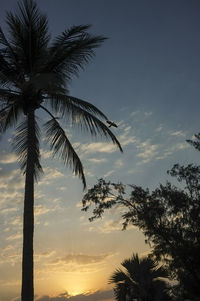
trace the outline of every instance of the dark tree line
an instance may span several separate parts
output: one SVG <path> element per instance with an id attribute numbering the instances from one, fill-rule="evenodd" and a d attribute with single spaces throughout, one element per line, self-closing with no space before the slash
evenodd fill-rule
<path id="1" fill-rule="evenodd" d="M 87 191 L 83 199 L 83 210 L 87 211 L 93 204 L 93 215 L 90 219 L 90 221 L 101 217 L 107 209 L 118 206 L 123 207 L 123 212 L 121 216 L 123 223 L 123 228 L 126 229 L 130 224 L 138 227 L 144 234 L 146 238 L 146 242 L 150 244 L 152 248 L 152 255 L 155 260 L 163 263 L 169 273 L 170 279 L 178 281 L 178 285 L 173 288 L 174 300 L 199 300 L 200 294 L 200 167 L 193 164 L 182 166 L 176 163 L 168 173 L 180 183 L 176 186 L 168 182 L 164 185 L 160 184 L 155 190 L 151 191 L 135 185 L 125 185 L 121 183 L 114 183 L 100 179 L 96 185 Z M 200 134 L 198 134 L 195 141 L 187 141 L 200 151 Z"/>

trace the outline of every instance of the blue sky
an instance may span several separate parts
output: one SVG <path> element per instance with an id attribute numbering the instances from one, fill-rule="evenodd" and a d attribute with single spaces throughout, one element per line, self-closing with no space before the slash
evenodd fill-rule
<path id="1" fill-rule="evenodd" d="M 87 133 L 71 129 L 68 124 L 62 124 L 70 136 L 72 142 L 84 165 L 88 188 L 101 176 L 111 180 L 154 188 L 160 183 L 170 179 L 166 172 L 175 163 L 186 164 L 192 162 L 199 163 L 199 154 L 184 141 L 199 131 L 199 99 L 200 89 L 199 78 L 200 62 L 199 58 L 200 48 L 200 1 L 168 0 L 159 1 L 149 0 L 108 0 L 58 0 L 38 0 L 39 7 L 48 15 L 50 31 L 53 37 L 71 25 L 92 24 L 91 33 L 103 35 L 109 38 L 96 52 L 96 56 L 70 85 L 70 94 L 91 102 L 99 108 L 112 120 L 118 124 L 118 129 L 112 129 L 124 148 L 123 155 L 111 144 L 101 138 L 91 139 Z M 74 177 L 69 169 L 56 159 L 52 160 L 46 142 L 42 140 L 41 145 L 44 174 L 36 188 L 35 262 L 35 287 L 38 301 L 91 300 L 112 301 L 111 287 L 107 284 L 109 276 L 124 258 L 131 256 L 133 251 L 144 255 L 148 250 L 141 233 L 135 228 L 121 233 L 119 212 L 115 210 L 107 214 L 103 220 L 89 224 L 87 219 L 89 215 L 81 212 L 80 202 L 83 195 L 81 181 Z M 2 301 L 18 300 L 20 294 L 23 193 L 24 178 L 20 174 L 15 156 L 11 149 L 12 135 L 6 135 L 0 142 L 0 225 L 2 234 L 0 245 L 0 297 Z M 16 0 L 1 0 L 0 20 L 1 26 L 5 29 L 5 11 L 16 8 Z"/>

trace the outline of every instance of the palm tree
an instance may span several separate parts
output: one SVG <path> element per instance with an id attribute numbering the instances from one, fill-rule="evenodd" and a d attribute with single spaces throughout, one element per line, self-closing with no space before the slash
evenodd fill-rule
<path id="1" fill-rule="evenodd" d="M 123 269 L 118 269 L 114 272 L 110 278 L 109 283 L 115 284 L 114 289 L 114 293 L 116 300 L 121 301 L 167 301 L 171 299 L 167 293 L 167 283 L 163 280 L 159 278 L 167 277 L 167 272 L 162 267 L 158 267 L 156 263 L 153 259 L 149 257 L 145 257 L 140 259 L 137 254 L 134 255 L 129 259 L 124 260 L 121 265 L 122 265 Z"/>
<path id="2" fill-rule="evenodd" d="M 39 10 L 34 0 L 22 0 L 18 5 L 18 13 L 7 13 L 6 20 L 8 28 L 8 36 L 7 38 L 0 27 L 0 130 L 1 134 L 11 127 L 15 127 L 15 136 L 13 140 L 13 145 L 21 164 L 21 168 L 25 175 L 25 186 L 23 232 L 22 286 L 22 291 L 21 295 L 22 301 L 32 301 L 34 297 L 33 278 L 33 243 L 34 221 L 34 182 L 37 181 L 42 171 L 39 146 L 40 136 L 40 129 L 36 114 L 39 109 L 43 110 L 50 118 L 44 125 L 45 135 L 50 144 L 53 155 L 57 155 L 72 168 L 74 173 L 81 178 L 85 189 L 86 183 L 82 164 L 60 123 L 61 118 L 74 126 L 78 126 L 82 129 L 86 129 L 90 134 L 95 136 L 99 134 L 109 139 L 122 150 L 120 144 L 114 135 L 102 120 L 107 120 L 106 116 L 97 108 L 90 103 L 69 95 L 67 85 L 74 75 L 78 75 L 79 70 L 85 66 L 94 54 L 94 49 L 100 46 L 105 38 L 101 36 L 94 36 L 88 33 L 89 25 L 74 26 L 62 33 L 50 43 L 50 37 L 48 31 L 48 20 Z"/>

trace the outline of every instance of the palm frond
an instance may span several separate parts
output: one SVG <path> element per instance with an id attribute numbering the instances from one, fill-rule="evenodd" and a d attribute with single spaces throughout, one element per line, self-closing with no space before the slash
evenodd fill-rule
<path id="1" fill-rule="evenodd" d="M 120 269 L 116 269 L 114 273 L 112 275 L 109 280 L 109 283 L 126 283 L 124 282 L 131 283 L 129 282 L 133 283 L 132 282 L 131 280 L 130 282 L 130 278 L 129 275 Z"/>
<path id="2" fill-rule="evenodd" d="M 53 110 L 58 113 L 61 114 L 65 115 L 64 112 L 68 113 L 74 111 L 75 114 L 80 115 L 83 108 L 83 110 L 88 112 L 105 119 L 106 120 L 108 119 L 106 115 L 100 110 L 95 106 L 88 102 L 78 98 L 68 95 L 61 94 L 55 93 L 48 93 L 48 95 L 50 99 L 50 103 Z M 76 109 L 78 111 L 75 113 Z"/>
<path id="3" fill-rule="evenodd" d="M 0 49 L 0 67 L 1 65 L 0 72 L 0 82 L 2 86 L 13 86 L 14 84 L 16 87 L 20 78 L 20 74 L 18 70 L 13 65 L 10 60 L 10 56 L 5 49 Z"/>
<path id="4" fill-rule="evenodd" d="M 134 300 L 133 298 L 128 295 L 130 295 L 129 288 L 125 285 L 120 283 L 118 284 L 114 287 L 114 295 L 116 300 L 119 301 L 125 301 L 125 300 L 129 301 Z"/>
<path id="5" fill-rule="evenodd" d="M 55 95 L 57 100 L 55 104 L 53 104 L 53 98 L 51 104 L 53 108 L 61 111 L 62 117 L 66 118 L 68 121 L 70 117 L 71 119 L 72 124 L 80 127 L 85 129 L 91 133 L 91 135 L 96 136 L 99 134 L 104 137 L 108 139 L 111 139 L 114 144 L 117 145 L 121 152 L 123 152 L 122 148 L 119 142 L 115 136 L 109 128 L 99 119 L 95 116 L 93 114 L 99 115 L 102 117 L 106 117 L 103 113 L 94 106 L 88 104 L 83 102 L 82 103 L 78 101 L 76 104 L 76 98 L 72 98 L 67 96 L 59 95 Z M 65 102 L 62 101 L 65 100 Z"/>
<path id="6" fill-rule="evenodd" d="M 4 45 L 6 48 L 6 50 L 7 56 L 9 52 L 10 56 L 10 58 L 11 56 L 17 65 L 17 60 L 18 60 L 15 52 L 14 51 L 14 50 L 6 37 L 1 27 L 0 28 L 0 44 Z"/>
<path id="7" fill-rule="evenodd" d="M 7 89 L 3 88 L 5 89 L 0 88 L 0 102 L 3 102 L 1 101 L 8 103 L 6 104 L 11 103 L 12 105 L 12 103 L 18 99 L 19 99 L 19 94 L 14 91 L 10 89 Z"/>
<path id="8" fill-rule="evenodd" d="M 34 171 L 33 171 L 36 182 L 37 181 L 42 171 L 42 168 L 40 162 L 39 140 L 39 128 L 36 121 L 34 123 L 34 130 L 35 134 L 33 138 L 28 135 L 28 117 L 26 117 L 24 121 L 23 120 L 17 128 L 16 127 L 16 131 L 12 144 L 13 148 L 17 154 L 21 169 L 25 174 L 27 168 L 28 154 L 28 150 L 30 147 L 31 151 L 31 159 L 34 163 Z"/>
<path id="9" fill-rule="evenodd" d="M 98 134 L 107 139 L 111 139 L 113 143 L 113 144 L 117 145 L 120 151 L 123 152 L 123 150 L 120 144 L 120 143 L 110 129 L 101 121 L 96 117 L 88 112 L 82 110 L 81 114 L 79 116 L 75 116 L 75 119 L 73 120 L 72 121 L 74 125 L 77 125 L 81 127 L 82 128 L 84 128 L 92 134 L 90 135 L 97 136 L 97 134 Z"/>
<path id="10" fill-rule="evenodd" d="M 114 290 L 114 294 L 116 298 L 116 300 L 122 301 L 127 300 L 126 297 L 128 297 L 131 299 L 129 300 L 133 300 L 133 294 L 136 295 L 136 293 L 138 290 L 138 285 L 130 276 L 128 272 L 128 271 L 125 270 L 125 272 L 120 269 L 117 269 L 112 275 L 109 280 L 110 285 L 111 284 L 115 284 Z"/>
<path id="11" fill-rule="evenodd" d="M 19 12 L 18 14 L 10 13 L 12 12 L 7 13 L 7 23 L 9 28 L 10 38 L 10 42 L 14 48 L 21 66 L 21 70 L 28 74 L 39 68 L 40 64 L 42 64 L 45 59 L 46 55 L 46 48 L 49 40 L 48 29 L 48 22 L 46 16 L 44 15 L 38 10 L 36 2 L 32 0 L 24 0 L 18 3 Z"/>
<path id="12" fill-rule="evenodd" d="M 81 25 L 77 26 L 73 26 L 66 30 L 57 37 L 55 38 L 54 42 L 53 42 L 51 47 L 51 51 L 55 52 L 61 47 L 63 47 L 63 45 L 68 46 L 68 43 L 76 40 L 82 37 L 85 33 L 91 26 L 92 25 Z"/>
<path id="13" fill-rule="evenodd" d="M 117 300 L 121 301 L 126 300 L 147 300 L 147 297 L 151 297 L 152 300 L 157 300 L 156 297 L 159 296 L 163 301 L 167 295 L 166 290 L 167 286 L 165 281 L 160 278 L 166 277 L 167 273 L 162 267 L 158 267 L 157 263 L 153 258 L 149 256 L 141 258 L 138 257 L 138 254 L 134 254 L 130 259 L 127 259 L 122 262 L 123 270 L 118 269 L 114 272 L 110 278 L 110 283 L 115 284 L 114 291 L 115 296 Z"/>
<path id="14" fill-rule="evenodd" d="M 187 142 L 199 151 L 200 151 L 200 133 L 196 134 L 195 133 L 194 138 L 197 140 L 192 140 L 190 139 L 185 141 Z"/>
<path id="15" fill-rule="evenodd" d="M 68 165 L 72 168 L 74 173 L 80 177 L 82 181 L 84 189 L 86 188 L 86 182 L 85 178 L 82 164 L 79 158 L 69 140 L 65 132 L 60 125 L 58 121 L 54 118 L 50 112 L 43 107 L 52 117 L 49 121 L 44 124 L 44 125 L 46 132 L 46 137 L 47 139 L 50 143 L 51 150 L 53 150 L 53 154 L 54 156 L 58 154 L 58 155 L 64 162 L 64 163 Z"/>
<path id="16" fill-rule="evenodd" d="M 7 129 L 12 127 L 16 125 L 21 113 L 22 113 L 22 109 L 21 105 L 17 102 L 13 102 L 15 103 L 10 104 L 6 106 L 7 105 L 2 106 L 1 110 L 0 111 L 0 130 L 1 132 L 5 132 Z"/>
<path id="17" fill-rule="evenodd" d="M 64 76 L 69 81 L 73 75 L 78 76 L 79 68 L 83 69 L 88 62 L 90 58 L 94 57 L 94 49 L 100 46 L 106 38 L 102 36 L 94 36 L 86 32 L 89 27 L 88 25 L 84 26 L 74 26 L 68 30 L 63 32 L 61 35 L 56 38 L 49 50 L 49 59 L 44 70 L 46 72 L 51 72 L 53 71 Z"/>

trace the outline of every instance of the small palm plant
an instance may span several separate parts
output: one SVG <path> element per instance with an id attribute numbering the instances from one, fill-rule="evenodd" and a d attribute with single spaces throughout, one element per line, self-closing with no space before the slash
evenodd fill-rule
<path id="1" fill-rule="evenodd" d="M 77 154 L 60 123 L 61 118 L 75 126 L 86 129 L 90 134 L 95 136 L 99 134 L 110 139 L 122 150 L 120 144 L 114 135 L 102 120 L 108 119 L 100 110 L 90 103 L 69 95 L 67 86 L 74 75 L 78 75 L 80 68 L 83 68 L 94 54 L 94 49 L 100 46 L 105 39 L 101 36 L 94 36 L 88 33 L 89 25 L 74 26 L 62 33 L 50 43 L 50 37 L 48 31 L 48 18 L 40 12 L 34 0 L 22 0 L 18 5 L 18 13 L 7 13 L 8 38 L 5 35 L 0 27 L 0 130 L 3 134 L 14 125 L 16 134 L 13 141 L 13 145 L 21 164 L 21 168 L 25 175 L 25 186 L 23 232 L 22 288 L 22 301 L 32 301 L 34 297 L 33 278 L 33 243 L 34 221 L 34 182 L 38 179 L 42 169 L 40 162 L 40 125 L 37 120 L 36 112 L 41 109 L 50 119 L 44 124 L 45 136 L 49 142 L 53 155 L 59 155 L 64 162 L 72 168 L 75 174 L 81 178 L 85 189 L 86 183 L 82 164 Z"/>
<path id="2" fill-rule="evenodd" d="M 109 283 L 114 284 L 114 293 L 116 301 L 167 301 L 171 299 L 167 293 L 168 288 L 166 282 L 160 278 L 167 277 L 167 272 L 161 267 L 159 267 L 153 259 L 149 257 L 145 257 L 140 259 L 137 254 L 133 254 L 133 256 L 129 259 L 124 260 L 121 265 L 122 265 L 123 269 L 118 269 L 114 272 L 110 278 Z"/>

